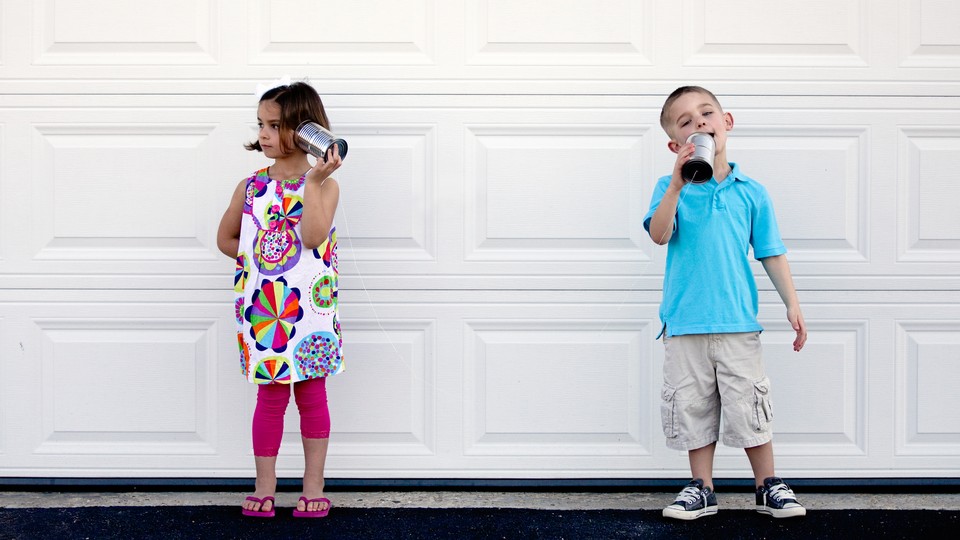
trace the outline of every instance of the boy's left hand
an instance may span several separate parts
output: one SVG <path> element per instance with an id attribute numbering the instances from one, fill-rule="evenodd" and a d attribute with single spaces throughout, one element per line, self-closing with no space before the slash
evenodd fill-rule
<path id="1" fill-rule="evenodd" d="M 794 351 L 799 352 L 803 347 L 807 338 L 807 331 L 802 313 L 799 308 L 787 309 L 787 319 L 796 333 L 796 337 L 793 343 Z"/>

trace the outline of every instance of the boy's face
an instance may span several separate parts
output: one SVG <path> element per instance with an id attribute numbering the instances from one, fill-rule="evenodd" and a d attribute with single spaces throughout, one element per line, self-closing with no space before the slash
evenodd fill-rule
<path id="1" fill-rule="evenodd" d="M 717 155 L 725 150 L 726 133 L 733 129 L 733 117 L 728 113 L 724 113 L 718 104 L 708 95 L 698 92 L 690 92 L 681 96 L 672 103 L 668 110 L 667 134 L 673 139 L 668 143 L 669 148 L 676 153 L 683 145 L 691 134 L 697 132 L 709 133 L 714 136 Z"/>

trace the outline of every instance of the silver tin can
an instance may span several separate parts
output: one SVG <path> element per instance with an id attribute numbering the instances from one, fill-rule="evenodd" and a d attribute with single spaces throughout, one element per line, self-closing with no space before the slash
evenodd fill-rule
<path id="1" fill-rule="evenodd" d="M 298 126 L 295 132 L 297 145 L 305 152 L 312 155 L 317 158 L 326 161 L 327 151 L 336 143 L 339 153 L 341 159 L 345 159 L 348 149 L 347 142 L 343 139 L 339 138 L 331 132 L 316 122 L 310 121 L 305 121 Z"/>
<path id="2" fill-rule="evenodd" d="M 681 167 L 681 174 L 684 180 L 693 183 L 703 183 L 709 181 L 713 176 L 713 165 L 715 153 L 715 141 L 711 135 L 703 132 L 697 132 L 690 135 L 686 142 L 688 143 L 693 142 L 695 146 L 694 152 L 690 159 Z"/>

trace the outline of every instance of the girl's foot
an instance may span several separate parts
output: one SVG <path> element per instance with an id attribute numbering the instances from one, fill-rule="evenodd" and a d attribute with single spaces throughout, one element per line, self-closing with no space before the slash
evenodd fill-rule
<path id="1" fill-rule="evenodd" d="M 273 495 L 257 492 L 252 496 L 246 497 L 242 504 L 242 514 L 254 517 L 274 517 L 275 513 L 275 500 Z"/>
<path id="2" fill-rule="evenodd" d="M 330 500 L 323 495 L 322 489 L 318 490 L 305 490 L 303 496 L 301 496 L 293 513 L 294 517 L 309 518 L 321 518 L 326 516 L 332 506 Z"/>

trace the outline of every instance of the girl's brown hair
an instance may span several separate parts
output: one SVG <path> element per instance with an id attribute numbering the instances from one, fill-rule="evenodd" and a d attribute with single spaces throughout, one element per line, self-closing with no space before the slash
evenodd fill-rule
<path id="1" fill-rule="evenodd" d="M 269 90 L 261 97 L 260 102 L 273 101 L 280 107 L 281 112 L 279 130 L 281 134 L 280 150 L 285 153 L 291 150 L 290 145 L 296 146 L 293 141 L 294 130 L 305 121 L 314 121 L 329 130 L 330 126 L 323 104 L 316 90 L 311 86 L 302 82 L 296 82 L 289 85 L 278 86 Z M 247 150 L 263 152 L 258 140 L 244 145 Z"/>

